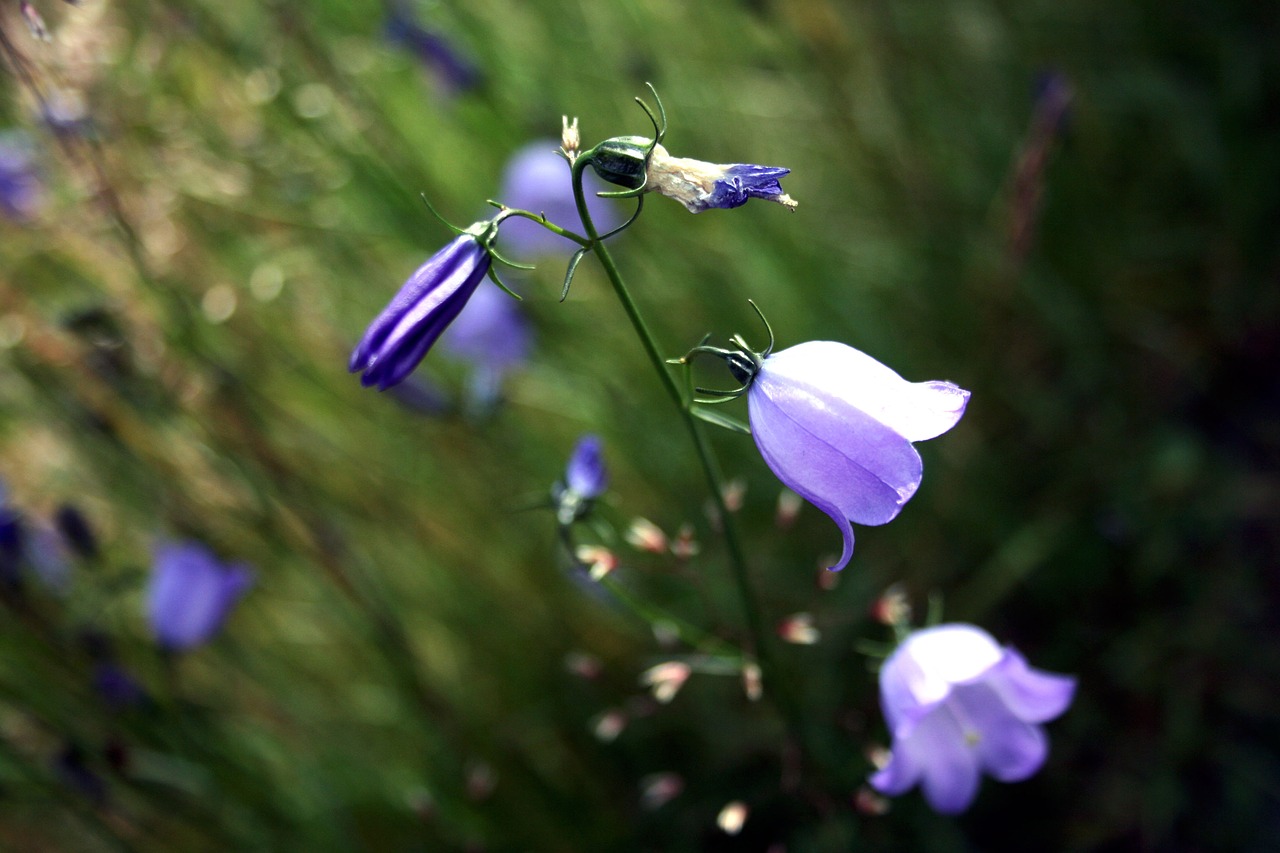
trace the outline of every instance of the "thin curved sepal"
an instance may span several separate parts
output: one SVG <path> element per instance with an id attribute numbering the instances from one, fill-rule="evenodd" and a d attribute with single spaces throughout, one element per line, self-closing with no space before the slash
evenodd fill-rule
<path id="1" fill-rule="evenodd" d="M 636 197 L 640 196 L 647 191 L 647 185 L 648 177 L 646 173 L 644 180 L 641 185 L 633 189 L 614 191 L 600 191 L 596 193 L 597 197 L 604 198 L 613 198 L 622 199 Z"/>
<path id="2" fill-rule="evenodd" d="M 644 204 L 644 196 L 639 196 L 637 208 L 629 219 L 621 225 L 604 234 L 599 237 L 600 242 L 606 240 L 614 236 L 628 228 L 638 219 Z"/>
<path id="3" fill-rule="evenodd" d="M 766 357 L 771 354 L 775 344 L 775 337 L 771 326 L 754 300 L 748 298 L 748 303 L 757 314 L 765 328 L 768 335 L 768 343 L 765 349 L 759 354 L 761 358 Z"/>
<path id="4" fill-rule="evenodd" d="M 564 281 L 560 300 L 562 303 L 566 299 L 574 276 L 577 268 L 585 254 L 592 248 L 588 246 L 580 249 L 574 253 L 569 262 Z"/>
<path id="5" fill-rule="evenodd" d="M 655 117 L 653 112 L 643 99 L 636 96 L 635 100 L 650 119 L 655 131 L 654 145 L 661 143 L 667 130 L 667 118 L 664 107 L 655 87 L 651 83 L 646 81 L 645 85 L 654 97 L 660 119 Z"/>
<path id="6" fill-rule="evenodd" d="M 518 301 L 523 301 L 522 297 L 503 282 L 498 275 L 495 267 L 490 266 L 488 273 L 488 277 L 503 291 Z"/>
<path id="7" fill-rule="evenodd" d="M 458 227 L 447 220 L 439 213 L 429 201 L 425 193 L 420 193 L 420 198 L 433 216 L 448 228 L 456 235 L 466 234 L 466 230 Z"/>
<path id="8" fill-rule="evenodd" d="M 506 266 L 516 269 L 531 271 L 536 269 L 536 265 L 516 262 L 505 257 L 489 246 L 488 251 L 492 258 Z"/>

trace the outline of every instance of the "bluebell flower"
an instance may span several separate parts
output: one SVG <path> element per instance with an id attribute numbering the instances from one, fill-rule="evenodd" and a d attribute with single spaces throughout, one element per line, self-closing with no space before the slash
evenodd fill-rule
<path id="1" fill-rule="evenodd" d="M 999 646 L 989 634 L 969 624 L 947 624 L 914 632 L 889 656 L 880 672 L 881 705 L 893 740 L 889 761 L 868 780 L 881 793 L 896 797 L 919 783 L 930 806 L 939 813 L 952 814 L 966 810 L 976 796 L 982 772 L 1002 782 L 1022 781 L 1037 772 L 1047 758 L 1048 742 L 1040 724 L 1060 716 L 1071 704 L 1076 686 L 1075 678 L 1033 669 L 1014 649 Z"/>
<path id="2" fill-rule="evenodd" d="M 497 288 L 486 287 L 478 290 L 440 340 L 440 348 L 448 354 L 469 364 L 471 368 L 469 395 L 473 404 L 482 410 L 491 407 L 500 395 L 502 382 L 508 373 L 528 360 L 532 334 L 519 302 Z M 505 229 L 522 220 L 512 219 L 504 225 L 504 242 L 508 236 Z"/>
<path id="3" fill-rule="evenodd" d="M 39 178 L 31 145 L 24 135 L 18 132 L 0 134 L 0 216 L 19 222 L 28 221 L 38 215 L 44 200 L 43 186 Z"/>
<path id="4" fill-rule="evenodd" d="M 585 516 L 590 510 L 592 502 L 607 490 L 609 477 L 603 458 L 601 440 L 595 435 L 585 435 L 577 442 L 566 467 L 564 480 L 553 488 L 552 495 L 556 508 L 557 518 L 561 525 L 567 525 Z"/>
<path id="5" fill-rule="evenodd" d="M 147 612 L 153 633 L 162 647 L 172 651 L 186 650 L 207 642 L 219 631 L 232 609 L 252 584 L 252 572 L 241 564 L 222 564 L 204 545 L 193 542 L 162 545 L 156 552 L 147 600 Z"/>
<path id="6" fill-rule="evenodd" d="M 459 314 L 491 267 L 491 255 L 488 247 L 496 228 L 494 220 L 475 224 L 435 254 L 413 273 L 387 307 L 370 325 L 349 359 L 350 372 L 362 372 L 361 384 L 383 390 L 404 380 L 422 360 L 430 348 Z"/>
<path id="7" fill-rule="evenodd" d="M 790 173 L 788 168 L 741 164 L 718 165 L 693 159 L 672 157 L 662 145 L 655 145 L 648 162 L 646 188 L 677 200 L 694 214 L 715 208 L 732 209 L 743 205 L 752 198 L 778 203 L 793 210 L 798 204 L 781 189 L 780 179 Z"/>
<path id="8" fill-rule="evenodd" d="M 582 232 L 573 192 L 569 164 L 557 151 L 558 140 L 547 139 L 529 143 L 513 154 L 504 171 L 498 200 L 509 207 L 544 214 L 549 221 L 575 232 Z M 506 220 L 503 226 L 503 247 L 515 257 L 523 259 L 575 249 L 577 245 L 522 216 Z M 614 203 L 596 196 L 596 192 L 607 186 L 593 176 L 587 175 L 584 181 L 587 207 L 598 232 L 603 234 L 614 229 L 620 222 Z"/>
<path id="9" fill-rule="evenodd" d="M 921 483 L 922 462 L 912 443 L 939 435 L 954 426 L 965 410 L 970 394 L 949 381 L 910 383 L 872 357 L 839 342 L 808 342 L 762 358 L 747 391 L 751 431 L 764 460 L 785 485 L 828 514 L 843 533 L 843 551 L 833 569 L 842 569 L 852 557 L 854 538 L 851 522 L 878 526 L 893 520 Z"/>
<path id="10" fill-rule="evenodd" d="M 403 3 L 395 3 L 392 8 L 385 25 L 385 35 L 389 42 L 401 45 L 413 52 L 426 67 L 430 69 L 445 88 L 456 93 L 474 88 L 481 80 L 481 75 L 477 67 L 443 36 L 427 29 L 418 24 Z"/>
<path id="11" fill-rule="evenodd" d="M 147 695 L 140 683 L 122 667 L 112 661 L 102 661 L 95 665 L 92 677 L 92 685 L 94 690 L 111 710 L 122 710 L 140 705 L 146 701 Z"/>

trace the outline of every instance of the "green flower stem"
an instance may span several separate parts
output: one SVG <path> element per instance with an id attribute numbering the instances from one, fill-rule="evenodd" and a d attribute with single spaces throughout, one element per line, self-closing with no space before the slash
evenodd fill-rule
<path id="1" fill-rule="evenodd" d="M 641 341 L 650 362 L 676 407 L 693 443 L 721 522 L 721 527 L 728 551 L 731 572 L 745 617 L 750 645 L 749 652 L 760 666 L 766 693 L 776 703 L 798 744 L 813 758 L 818 755 L 807 735 L 800 711 L 790 691 L 781 686 L 782 674 L 773 663 L 770 641 L 756 596 L 750 582 L 745 557 L 735 519 L 725 502 L 719 466 L 699 421 L 692 413 L 691 402 L 680 389 L 631 295 L 606 245 L 602 242 L 586 205 L 582 180 L 587 161 L 580 159 L 573 164 L 572 179 L 576 205 L 591 244 L 616 294 Z"/>

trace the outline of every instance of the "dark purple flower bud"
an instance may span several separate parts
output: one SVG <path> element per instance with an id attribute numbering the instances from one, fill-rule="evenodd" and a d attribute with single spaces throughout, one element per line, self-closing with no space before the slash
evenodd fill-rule
<path id="1" fill-rule="evenodd" d="M 408 10 L 396 4 L 388 17 L 385 30 L 387 40 L 404 47 L 413 52 L 449 91 L 457 93 L 471 89 L 480 84 L 481 74 L 474 64 L 460 53 L 446 38 L 423 27 L 414 20 Z"/>
<path id="2" fill-rule="evenodd" d="M 43 188 L 37 172 L 31 147 L 24 135 L 16 132 L 0 135 L 0 216 L 19 222 L 30 220 L 38 214 L 44 200 Z"/>
<path id="3" fill-rule="evenodd" d="M 715 208 L 728 209 L 739 207 L 754 198 L 779 203 L 793 210 L 798 204 L 782 191 L 779 180 L 791 171 L 785 168 L 743 164 L 719 165 L 692 159 L 671 157 L 662 145 L 656 145 L 649 159 L 647 170 L 647 188 L 677 200 L 694 214 Z"/>
<path id="4" fill-rule="evenodd" d="M 111 710 L 122 710 L 142 704 L 147 698 L 143 687 L 127 671 L 115 663 L 104 661 L 95 666 L 92 679 L 93 688 Z"/>
<path id="5" fill-rule="evenodd" d="M 572 453 L 566 468 L 565 483 L 568 489 L 584 499 L 593 499 L 603 494 L 608 485 L 608 472 L 603 460 L 601 439 L 594 435 L 586 435 L 579 440 Z"/>
<path id="6" fill-rule="evenodd" d="M 21 569 L 25 548 L 26 532 L 21 514 L 15 509 L 5 504 L 2 485 L 0 487 L 0 583 L 10 586 L 14 586 L 20 583 Z"/>
<path id="7" fill-rule="evenodd" d="M 911 633 L 887 660 L 880 672 L 881 705 L 893 740 L 889 761 L 869 778 L 870 784 L 883 794 L 897 796 L 919 783 L 928 802 L 938 812 L 950 815 L 966 810 L 973 801 L 983 772 L 1002 782 L 1022 781 L 1037 772 L 1047 758 L 1048 742 L 1040 724 L 1060 716 L 1072 703 L 1076 679 L 1031 668 L 1014 649 L 999 646 L 989 634 L 969 624 L 946 624 Z"/>
<path id="8" fill-rule="evenodd" d="M 361 384 L 383 390 L 402 381 L 423 359 L 430 348 L 462 310 L 491 266 L 490 252 L 480 238 L 493 227 L 491 222 L 482 222 L 473 226 L 431 257 L 406 282 L 388 306 L 370 325 L 350 358 L 350 372 L 362 372 Z"/>
<path id="9" fill-rule="evenodd" d="M 821 341 L 802 344 L 765 357 L 747 392 L 751 431 L 766 463 L 785 485 L 828 514 L 839 527 L 844 539 L 842 554 L 832 570 L 842 569 L 851 558 L 854 542 L 851 522 L 876 526 L 892 520 L 916 491 L 922 478 L 922 461 L 911 443 L 937 436 L 953 427 L 965 410 L 970 393 L 947 381 L 911 383 L 866 354 L 841 343 Z"/>
<path id="10" fill-rule="evenodd" d="M 200 543 L 165 544 L 156 550 L 147 602 L 148 615 L 154 635 L 161 646 L 173 651 L 186 650 L 209 641 L 223 625 L 231 610 L 252 584 L 252 575 L 248 568 L 237 564 L 225 565 Z"/>
<path id="11" fill-rule="evenodd" d="M 98 544 L 93 530 L 84 514 L 72 504 L 64 504 L 56 510 L 54 523 L 65 541 L 78 555 L 87 559 L 95 559 L 98 554 Z"/>
<path id="12" fill-rule="evenodd" d="M 472 402 L 481 409 L 489 408 L 499 397 L 503 379 L 508 372 L 520 366 L 527 360 L 531 343 L 531 333 L 518 301 L 495 287 L 478 290 L 439 342 L 442 350 L 454 357 L 469 363 L 472 368 L 470 394 Z M 505 230 L 520 219 L 512 219 L 504 224 L 504 241 L 507 235 Z"/>
<path id="13" fill-rule="evenodd" d="M 509 207 L 544 214 L 549 221 L 573 231 L 582 233 L 572 187 L 570 166 L 557 151 L 558 141 L 549 139 L 529 143 L 514 154 L 505 168 L 498 200 Z M 503 247 L 515 257 L 524 259 L 551 253 L 563 253 L 576 248 L 576 244 L 523 217 L 507 219 L 503 226 Z M 604 234 L 620 224 L 614 203 L 595 194 L 607 186 L 589 173 L 584 178 L 587 207 L 599 233 Z"/>

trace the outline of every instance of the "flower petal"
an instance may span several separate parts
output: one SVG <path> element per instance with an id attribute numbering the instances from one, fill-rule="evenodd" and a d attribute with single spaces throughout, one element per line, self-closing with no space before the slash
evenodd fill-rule
<path id="1" fill-rule="evenodd" d="M 1006 782 L 1020 781 L 1032 775 L 1043 765 L 1048 753 L 1048 740 L 1039 726 L 1022 721 L 1005 705 L 1000 696 L 985 683 L 957 686 L 949 702 L 965 726 L 970 727 L 976 744 L 977 758 L 983 770 L 998 780 Z"/>
<path id="2" fill-rule="evenodd" d="M 923 716 L 949 697 L 954 686 L 980 678 L 1002 660 L 1002 649 L 989 634 L 971 625 L 954 623 L 913 632 L 887 659 L 881 671 L 880 679 L 882 707 L 891 730 L 897 736 L 906 736 Z"/>
<path id="3" fill-rule="evenodd" d="M 977 756 L 956 720 L 944 707 L 940 707 L 921 721 L 910 738 L 903 741 L 914 754 L 922 769 L 922 792 L 934 811 L 944 814 L 957 814 L 968 808 L 977 794 L 980 778 Z M 900 748 L 895 740 L 895 749 Z"/>
<path id="4" fill-rule="evenodd" d="M 1027 722 L 1036 723 L 1048 721 L 1062 714 L 1070 706 L 1076 687 L 1076 678 L 1048 672 L 1030 667 L 1022 656 L 1013 649 L 1005 649 L 1004 659 L 989 674 L 986 681 L 1015 716 Z"/>
<path id="5" fill-rule="evenodd" d="M 804 385 L 825 396 L 837 397 L 870 415 L 912 442 L 932 438 L 952 428 L 964 413 L 970 393 L 948 381 L 909 382 L 894 371 L 865 353 L 841 343 L 829 341 L 812 341 L 795 346 L 770 356 L 766 363 L 770 372 L 789 384 Z"/>

